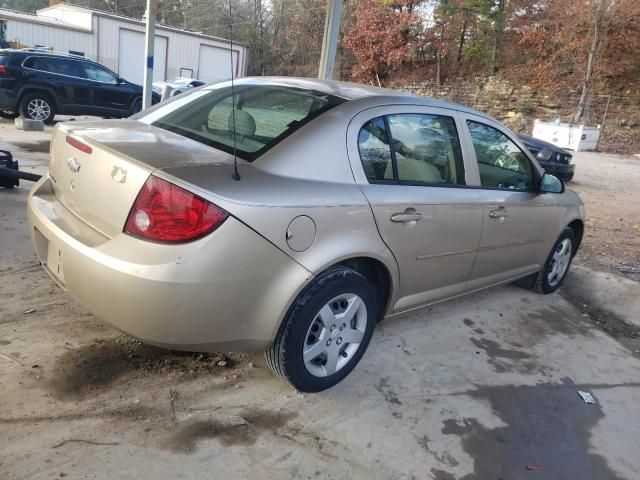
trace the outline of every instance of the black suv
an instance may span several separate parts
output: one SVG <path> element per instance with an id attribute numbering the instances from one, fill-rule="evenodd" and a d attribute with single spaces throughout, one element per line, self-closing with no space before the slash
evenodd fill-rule
<path id="1" fill-rule="evenodd" d="M 56 114 L 77 115 L 92 115 L 108 117 L 127 117 L 141 109 L 142 101 L 142 87 L 124 80 L 102 65 L 79 56 L 36 49 L 0 50 L 0 113 L 6 117 L 21 115 L 25 118 L 52 123 Z M 153 93 L 153 104 L 160 100 L 159 94 Z"/>

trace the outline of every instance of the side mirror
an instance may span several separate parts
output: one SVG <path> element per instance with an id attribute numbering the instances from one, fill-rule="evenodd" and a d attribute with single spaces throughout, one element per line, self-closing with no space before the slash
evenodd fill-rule
<path id="1" fill-rule="evenodd" d="M 122 78 L 118 77 L 116 81 L 118 85 L 119 84 L 123 84 L 127 82 Z"/>
<path id="2" fill-rule="evenodd" d="M 557 177 L 553 175 L 545 172 L 540 182 L 539 193 L 563 193 L 565 189 L 564 183 Z"/>

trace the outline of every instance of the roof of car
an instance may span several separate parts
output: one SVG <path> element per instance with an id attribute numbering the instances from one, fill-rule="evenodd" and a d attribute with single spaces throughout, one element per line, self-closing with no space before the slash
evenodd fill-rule
<path id="1" fill-rule="evenodd" d="M 492 118 L 484 113 L 466 106 L 423 96 L 419 96 L 398 90 L 342 81 L 300 77 L 266 76 L 264 77 L 244 77 L 235 81 L 236 85 L 247 84 L 272 84 L 312 90 L 337 96 L 349 100 L 353 100 L 376 97 L 380 98 L 384 97 L 398 103 L 420 105 L 432 107 L 446 108 L 473 114 L 487 118 Z"/>

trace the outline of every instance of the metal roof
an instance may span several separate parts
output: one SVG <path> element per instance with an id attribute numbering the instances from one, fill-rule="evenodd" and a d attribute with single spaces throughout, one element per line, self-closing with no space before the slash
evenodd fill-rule
<path id="1" fill-rule="evenodd" d="M 37 10 L 37 14 L 36 18 L 51 18 L 41 14 L 41 12 L 46 12 L 52 10 L 63 10 L 65 9 L 74 11 L 90 13 L 95 15 L 112 19 L 145 26 L 144 20 L 137 18 L 114 13 L 88 7 L 73 5 L 62 2 L 57 4 Z M 196 36 L 225 43 L 230 43 L 229 39 L 205 34 L 201 32 L 170 26 L 156 22 L 156 29 L 160 29 L 188 35 Z M 246 44 L 234 40 L 232 45 L 242 47 L 247 47 Z"/>

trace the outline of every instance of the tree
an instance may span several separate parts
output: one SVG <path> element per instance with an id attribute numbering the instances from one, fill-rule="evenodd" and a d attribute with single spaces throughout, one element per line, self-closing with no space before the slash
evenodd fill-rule
<path id="1" fill-rule="evenodd" d="M 579 122 L 584 114 L 587 106 L 587 102 L 593 87 L 593 80 L 594 68 L 599 59 L 603 41 L 607 31 L 604 27 L 606 11 L 613 0 L 595 0 L 592 9 L 592 17 L 590 20 L 590 30 L 589 35 L 590 39 L 586 65 L 582 82 L 580 99 L 573 118 L 573 122 Z"/>
<path id="2" fill-rule="evenodd" d="M 48 0 L 0 0 L 0 8 L 2 8 L 30 13 L 34 13 L 38 9 L 48 6 Z"/>
<path id="3" fill-rule="evenodd" d="M 353 68 L 352 75 L 354 79 L 365 82 L 377 81 L 379 83 L 388 77 L 392 70 L 413 59 L 412 44 L 419 26 L 420 19 L 414 11 L 415 3 L 399 0 L 394 3 L 375 0 L 361 0 L 354 10 L 354 22 L 346 33 L 343 40 L 346 47 L 351 50 L 358 62 Z"/>

